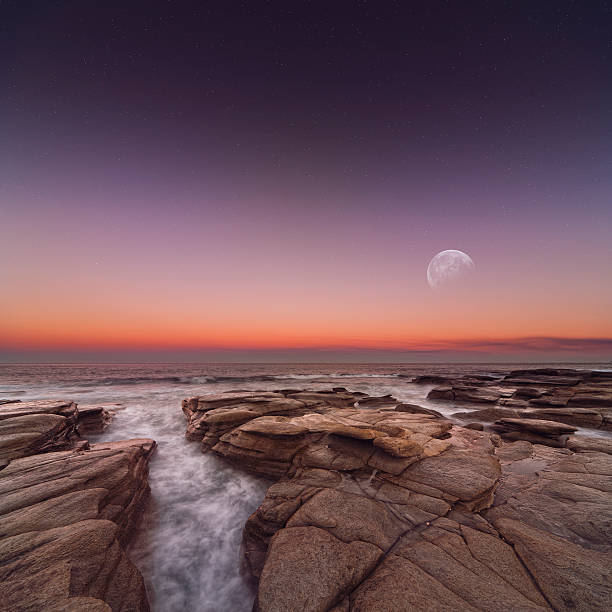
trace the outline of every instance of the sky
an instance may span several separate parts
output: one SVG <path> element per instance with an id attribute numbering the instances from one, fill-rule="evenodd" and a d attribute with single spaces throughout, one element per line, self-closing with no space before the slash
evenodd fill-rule
<path id="1" fill-rule="evenodd" d="M 0 361 L 121 358 L 240 360 L 271 357 L 296 361 L 313 356 L 374 360 L 378 357 L 477 360 L 484 358 L 612 360 L 612 6 L 609 2 L 162 2 L 22 1 L 0 3 Z M 476 264 L 470 281 L 446 291 L 432 291 L 425 273 L 433 255 L 448 248 L 465 251 Z"/>

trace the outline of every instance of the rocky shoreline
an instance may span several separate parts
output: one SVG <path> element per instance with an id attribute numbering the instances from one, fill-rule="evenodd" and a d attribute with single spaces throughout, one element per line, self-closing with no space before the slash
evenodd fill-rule
<path id="1" fill-rule="evenodd" d="M 203 452 L 213 451 L 239 467 L 273 480 L 261 505 L 246 522 L 243 548 L 248 566 L 257 583 L 256 612 L 272 612 L 296 609 L 313 611 L 488 610 L 609 610 L 612 606 L 612 449 L 609 438 L 597 442 L 572 435 L 576 427 L 524 415 L 482 420 L 482 427 L 463 427 L 426 409 L 399 403 L 391 397 L 372 398 L 340 388 L 322 392 L 289 389 L 274 391 L 226 393 L 189 398 L 183 402 L 188 439 L 201 441 Z M 565 371 L 527 372 L 500 378 L 454 381 L 443 389 L 456 400 L 459 392 L 486 399 L 499 410 L 530 410 L 504 406 L 502 399 L 532 401 L 524 392 L 559 403 L 586 406 L 588 396 L 600 398 L 595 407 L 603 425 L 609 423 L 608 395 L 612 378 L 589 375 L 574 376 Z"/>
<path id="2" fill-rule="evenodd" d="M 239 468 L 269 480 L 264 499 L 243 527 L 244 561 L 256 584 L 255 612 L 295 610 L 346 612 L 424 610 L 612 610 L 612 435 L 612 373 L 571 370 L 538 369 L 461 376 L 420 376 L 411 383 L 429 386 L 427 407 L 401 402 L 390 395 L 373 396 L 339 387 L 328 389 L 239 390 L 193 397 L 182 402 L 187 438 Z M 148 463 L 156 445 L 151 438 L 89 444 L 86 438 L 107 428 L 114 407 L 53 400 L 26 401 L 0 400 L 0 609 L 21 611 L 64 610 L 148 611 L 149 605 L 143 578 L 125 552 L 149 496 Z"/>
<path id="3" fill-rule="evenodd" d="M 141 515 L 149 494 L 148 463 L 156 445 L 152 439 L 136 439 L 90 445 L 80 434 L 84 431 L 102 431 L 110 417 L 104 407 L 92 407 L 82 411 L 71 401 L 42 400 L 29 402 L 3 402 L 0 411 L 0 609 L 19 611 L 80 611 L 147 612 L 149 608 L 143 577 L 124 551 Z"/>

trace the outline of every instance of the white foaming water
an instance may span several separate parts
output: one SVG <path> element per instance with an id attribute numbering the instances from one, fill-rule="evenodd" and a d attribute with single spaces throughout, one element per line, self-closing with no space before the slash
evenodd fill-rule
<path id="1" fill-rule="evenodd" d="M 153 610 L 157 612 L 201 611 L 238 612 L 251 610 L 254 592 L 250 579 L 242 571 L 241 539 L 244 522 L 262 501 L 269 483 L 232 467 L 211 453 L 202 455 L 199 443 L 185 441 L 186 424 L 180 407 L 182 398 L 234 389 L 256 390 L 295 387 L 309 389 L 328 389 L 338 385 L 338 377 L 347 389 L 375 395 L 391 394 L 398 400 L 432 408 L 446 415 L 483 406 L 430 401 L 424 398 L 434 385 L 415 385 L 410 382 L 410 375 L 444 373 L 458 375 L 474 372 L 487 373 L 501 366 L 377 365 L 170 365 L 0 366 L 0 398 L 28 399 L 47 398 L 69 398 L 80 404 L 120 404 L 110 428 L 97 440 L 115 440 L 141 437 L 154 438 L 159 445 L 150 465 L 151 504 L 128 553 L 145 577 Z M 590 430 L 583 430 L 588 435 L 598 434 Z"/>

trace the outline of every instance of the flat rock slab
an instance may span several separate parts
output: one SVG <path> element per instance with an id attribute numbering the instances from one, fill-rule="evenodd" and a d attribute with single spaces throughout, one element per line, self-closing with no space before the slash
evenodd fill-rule
<path id="1" fill-rule="evenodd" d="M 68 400 L 38 400 L 34 401 L 22 401 L 6 404 L 0 406 L 0 420 L 12 418 L 19 416 L 42 414 L 57 414 L 76 421 L 77 417 L 77 406 L 75 402 Z"/>
<path id="2" fill-rule="evenodd" d="M 553 421 L 537 419 L 507 418 L 502 418 L 495 423 L 510 429 L 524 430 L 546 435 L 556 436 L 575 432 L 578 428 L 568 425 Z"/>

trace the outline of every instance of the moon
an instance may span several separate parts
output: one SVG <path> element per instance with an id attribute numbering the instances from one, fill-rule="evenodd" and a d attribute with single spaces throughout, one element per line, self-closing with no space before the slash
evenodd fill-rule
<path id="1" fill-rule="evenodd" d="M 429 263 L 427 270 L 427 280 L 429 285 L 432 289 L 437 290 L 447 286 L 459 284 L 462 280 L 471 275 L 475 269 L 475 265 L 470 256 L 463 252 L 458 250 L 444 250 L 435 255 Z"/>

